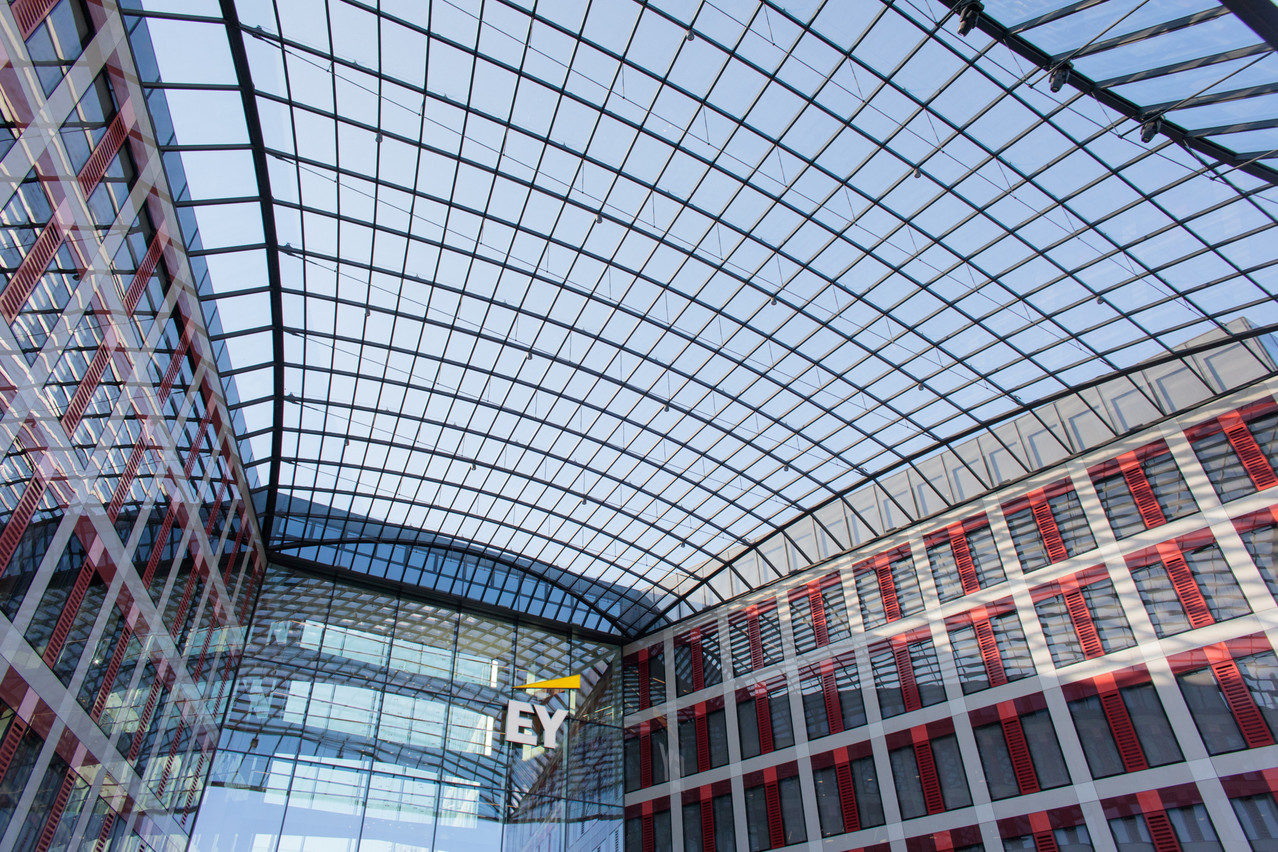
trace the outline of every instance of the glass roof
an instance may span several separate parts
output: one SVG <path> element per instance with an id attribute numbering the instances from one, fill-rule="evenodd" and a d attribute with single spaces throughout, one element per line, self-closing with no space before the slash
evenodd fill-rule
<path id="1" fill-rule="evenodd" d="M 833 0 L 823 3 L 441 0 L 147 0 L 127 19 L 212 326 L 270 550 L 308 554 L 320 543 L 440 536 L 528 566 L 556 566 L 557 580 L 627 635 L 717 601 L 705 565 L 844 491 L 1054 395 L 1140 363 L 1214 329 L 1233 337 L 1271 331 L 1278 320 L 1275 55 L 1259 35 L 1213 0 L 990 0 L 981 12 L 931 0 Z"/>

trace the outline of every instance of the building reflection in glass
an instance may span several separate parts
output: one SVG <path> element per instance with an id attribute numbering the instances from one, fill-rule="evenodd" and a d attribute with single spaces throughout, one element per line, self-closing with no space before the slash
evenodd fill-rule
<path id="1" fill-rule="evenodd" d="M 272 566 L 264 585 L 190 848 L 206 852 L 410 852 L 494 850 L 561 852 L 611 847 L 622 820 L 620 712 L 614 674 L 620 660 L 617 646 L 490 618 Z M 551 708 L 571 711 L 556 750 L 510 745 L 503 738 L 503 712 L 519 684 L 582 673 L 582 690 L 532 697 Z"/>

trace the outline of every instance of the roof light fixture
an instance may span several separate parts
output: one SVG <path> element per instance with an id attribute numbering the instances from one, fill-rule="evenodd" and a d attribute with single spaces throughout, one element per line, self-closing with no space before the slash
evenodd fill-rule
<path id="1" fill-rule="evenodd" d="M 1143 121 L 1140 127 L 1140 139 L 1142 143 L 1150 143 L 1161 130 L 1161 117 L 1154 116 Z"/>
<path id="2" fill-rule="evenodd" d="M 983 3 L 978 0 L 968 0 L 958 9 L 959 19 L 958 35 L 965 36 L 975 27 L 984 8 Z"/>
<path id="3" fill-rule="evenodd" d="M 1052 68 L 1049 75 L 1049 88 L 1052 93 L 1056 93 L 1060 91 L 1068 80 L 1073 67 L 1071 62 L 1065 60 Z"/>

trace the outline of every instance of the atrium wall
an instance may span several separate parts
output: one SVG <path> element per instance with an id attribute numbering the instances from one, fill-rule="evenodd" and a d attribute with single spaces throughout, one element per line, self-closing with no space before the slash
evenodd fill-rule
<path id="1" fill-rule="evenodd" d="M 1213 400 L 748 594 L 626 647 L 624 674 L 628 850 L 805 848 L 851 850 L 1175 850 L 1270 849 L 1278 832 L 1278 678 L 1275 546 L 1278 542 L 1278 382 L 1271 379 Z M 843 528 L 822 531 L 835 541 L 849 537 Z"/>
<path id="2" fill-rule="evenodd" d="M 376 852 L 426 852 L 432 849 L 509 850 L 513 852 L 589 852 L 618 849 L 622 823 L 621 740 L 617 646 L 538 627 L 477 615 L 416 598 L 270 565 L 266 575 L 207 791 L 196 822 L 191 849 L 230 852 L 269 849 L 372 850 Z M 507 743 L 504 731 L 506 705 L 514 697 L 570 712 L 553 749 Z M 521 684 L 582 674 L 581 690 L 519 693 Z"/>
<path id="3" fill-rule="evenodd" d="M 246 622 L 264 563 L 233 429 L 178 224 L 121 20 L 94 1 L 18 0 L 0 7 L 0 259 L 0 445 L 0 818 L 0 849 L 185 849 L 213 754 Z"/>

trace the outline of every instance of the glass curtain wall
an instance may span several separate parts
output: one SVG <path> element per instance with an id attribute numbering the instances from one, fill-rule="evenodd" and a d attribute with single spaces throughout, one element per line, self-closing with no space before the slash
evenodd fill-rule
<path id="1" fill-rule="evenodd" d="M 271 566 L 264 584 L 216 760 L 193 835 L 191 850 L 307 852 L 427 852 L 431 850 L 593 850 L 610 843 L 622 820 L 620 709 L 615 676 L 620 660 L 617 646 L 459 611 L 449 607 Z M 505 743 L 503 715 L 511 697 L 570 711 L 554 750 Z M 581 673 L 581 690 L 527 694 L 518 685 Z"/>

